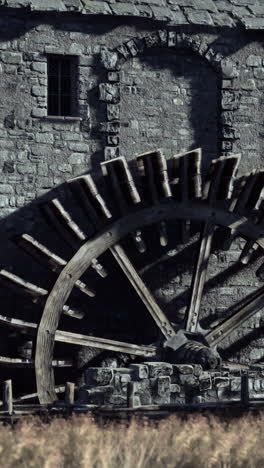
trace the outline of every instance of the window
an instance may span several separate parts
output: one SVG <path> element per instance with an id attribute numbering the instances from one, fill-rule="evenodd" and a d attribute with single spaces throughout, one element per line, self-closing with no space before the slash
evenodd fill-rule
<path id="1" fill-rule="evenodd" d="M 78 61 L 77 57 L 61 55 L 49 55 L 47 64 L 48 68 L 48 116 L 77 116 L 77 79 Z"/>

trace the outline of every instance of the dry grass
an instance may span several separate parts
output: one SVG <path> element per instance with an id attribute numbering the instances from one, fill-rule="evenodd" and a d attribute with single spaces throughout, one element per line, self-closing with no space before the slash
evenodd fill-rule
<path id="1" fill-rule="evenodd" d="M 133 420 L 129 423 L 122 423 L 98 424 L 90 417 L 85 416 L 68 419 L 53 419 L 49 424 L 45 424 L 36 417 L 19 423 L 14 427 L 0 425 L 0 467 L 9 468 L 67 468 L 91 467 L 96 468 L 182 468 L 206 468 L 257 467 L 262 468 L 264 464 L 264 416 L 250 416 L 233 419 L 222 422 L 217 417 L 199 416 L 188 416 L 184 419 L 174 416 L 168 418 L 157 423 L 140 420 Z"/>

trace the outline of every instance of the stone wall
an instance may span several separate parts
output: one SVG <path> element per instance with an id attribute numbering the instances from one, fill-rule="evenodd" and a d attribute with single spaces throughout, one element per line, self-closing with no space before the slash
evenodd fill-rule
<path id="1" fill-rule="evenodd" d="M 48 230 L 38 213 L 35 201 L 39 202 L 57 193 L 69 203 L 60 187 L 65 180 L 91 169 L 98 170 L 100 161 L 122 154 L 127 156 L 156 147 L 164 147 L 167 157 L 174 153 L 200 146 L 205 149 L 205 160 L 209 161 L 218 154 L 242 153 L 241 173 L 264 166 L 263 155 L 263 85 L 264 81 L 263 40 L 256 32 L 248 33 L 239 29 L 218 29 L 210 22 L 191 30 L 186 24 L 167 27 L 159 22 L 142 23 L 141 19 L 102 17 L 88 21 L 85 17 L 49 13 L 20 15 L 9 10 L 2 10 L 0 39 L 0 169 L 1 173 L 0 192 L 1 240 L 5 248 L 1 252 L 1 264 L 32 280 L 38 276 L 43 282 L 49 283 L 49 279 L 38 265 L 33 266 L 17 252 L 10 240 L 16 234 L 33 230 L 40 240 L 49 240 Z M 212 284 L 208 289 L 204 301 L 204 314 L 219 318 L 228 307 L 260 284 L 250 268 L 235 270 L 232 265 L 239 255 L 243 242 L 238 240 L 228 253 L 216 252 L 212 258 L 210 273 Z M 186 247 L 171 244 L 163 260 L 151 259 L 168 281 L 160 280 L 155 272 L 147 274 L 144 263 L 152 258 L 144 257 L 138 264 L 161 303 L 172 315 L 175 308 L 182 309 L 186 306 L 187 294 L 190 283 L 190 270 L 194 260 L 193 246 L 189 258 Z M 78 55 L 79 59 L 78 118 L 51 119 L 47 117 L 47 53 Z M 258 340 L 250 349 L 253 359 L 261 358 L 262 337 L 253 336 Z M 256 317 L 238 334 L 252 333 L 262 320 Z M 8 313 L 14 306 L 23 314 L 23 307 L 30 307 L 13 297 L 8 304 Z M 222 271 L 223 283 L 219 286 L 218 279 Z M 7 291 L 1 290 L 4 305 Z M 58 241 L 56 251 L 64 250 Z M 162 255 L 158 248 L 154 256 Z"/>

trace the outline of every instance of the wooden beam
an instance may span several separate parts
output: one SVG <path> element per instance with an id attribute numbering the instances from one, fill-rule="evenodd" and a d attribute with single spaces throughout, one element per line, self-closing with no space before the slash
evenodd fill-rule
<path id="1" fill-rule="evenodd" d="M 48 291 L 34 284 L 24 280 L 20 277 L 11 273 L 6 270 L 2 269 L 0 272 L 0 280 L 3 284 L 8 286 L 8 287 L 16 292 L 16 293 L 28 296 L 29 295 L 34 303 L 44 304 L 43 299 L 48 295 Z M 68 305 L 63 305 L 63 313 L 74 318 L 78 319 L 82 319 L 85 315 L 82 311 L 70 308 Z"/>
<path id="2" fill-rule="evenodd" d="M 59 273 L 63 269 L 67 263 L 67 261 L 60 257 L 38 241 L 28 234 L 22 234 L 21 236 L 17 237 L 15 241 L 17 245 L 27 252 L 35 259 L 40 263 L 47 267 L 52 271 Z M 75 287 L 85 294 L 91 297 L 95 297 L 95 291 L 89 286 L 82 282 L 83 281 L 78 280 L 75 285 Z"/>
<path id="3" fill-rule="evenodd" d="M 204 286 L 206 278 L 210 255 L 214 231 L 214 225 L 208 222 L 209 223 L 205 223 L 201 234 L 199 252 L 195 267 L 192 278 L 190 303 L 187 310 L 186 319 L 186 330 L 190 332 L 194 332 L 196 331 L 199 319 L 199 315 Z"/>
<path id="4" fill-rule="evenodd" d="M 112 340 L 104 338 L 100 338 L 92 336 L 73 333 L 65 331 L 57 330 L 55 334 L 55 341 L 60 342 L 77 345 L 109 350 L 109 351 L 120 352 L 140 356 L 150 357 L 156 356 L 157 350 L 155 346 L 137 345 L 129 343 Z"/>

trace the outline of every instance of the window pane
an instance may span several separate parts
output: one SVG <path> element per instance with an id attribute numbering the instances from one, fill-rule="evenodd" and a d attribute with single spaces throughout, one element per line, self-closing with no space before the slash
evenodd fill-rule
<path id="1" fill-rule="evenodd" d="M 77 89 L 76 83 L 77 75 L 77 65 L 78 63 L 76 57 L 55 55 L 50 55 L 48 58 L 48 115 L 67 116 L 76 115 Z"/>
<path id="2" fill-rule="evenodd" d="M 48 115 L 61 115 L 59 114 L 58 103 L 58 96 L 56 95 L 49 95 L 48 98 Z"/>

